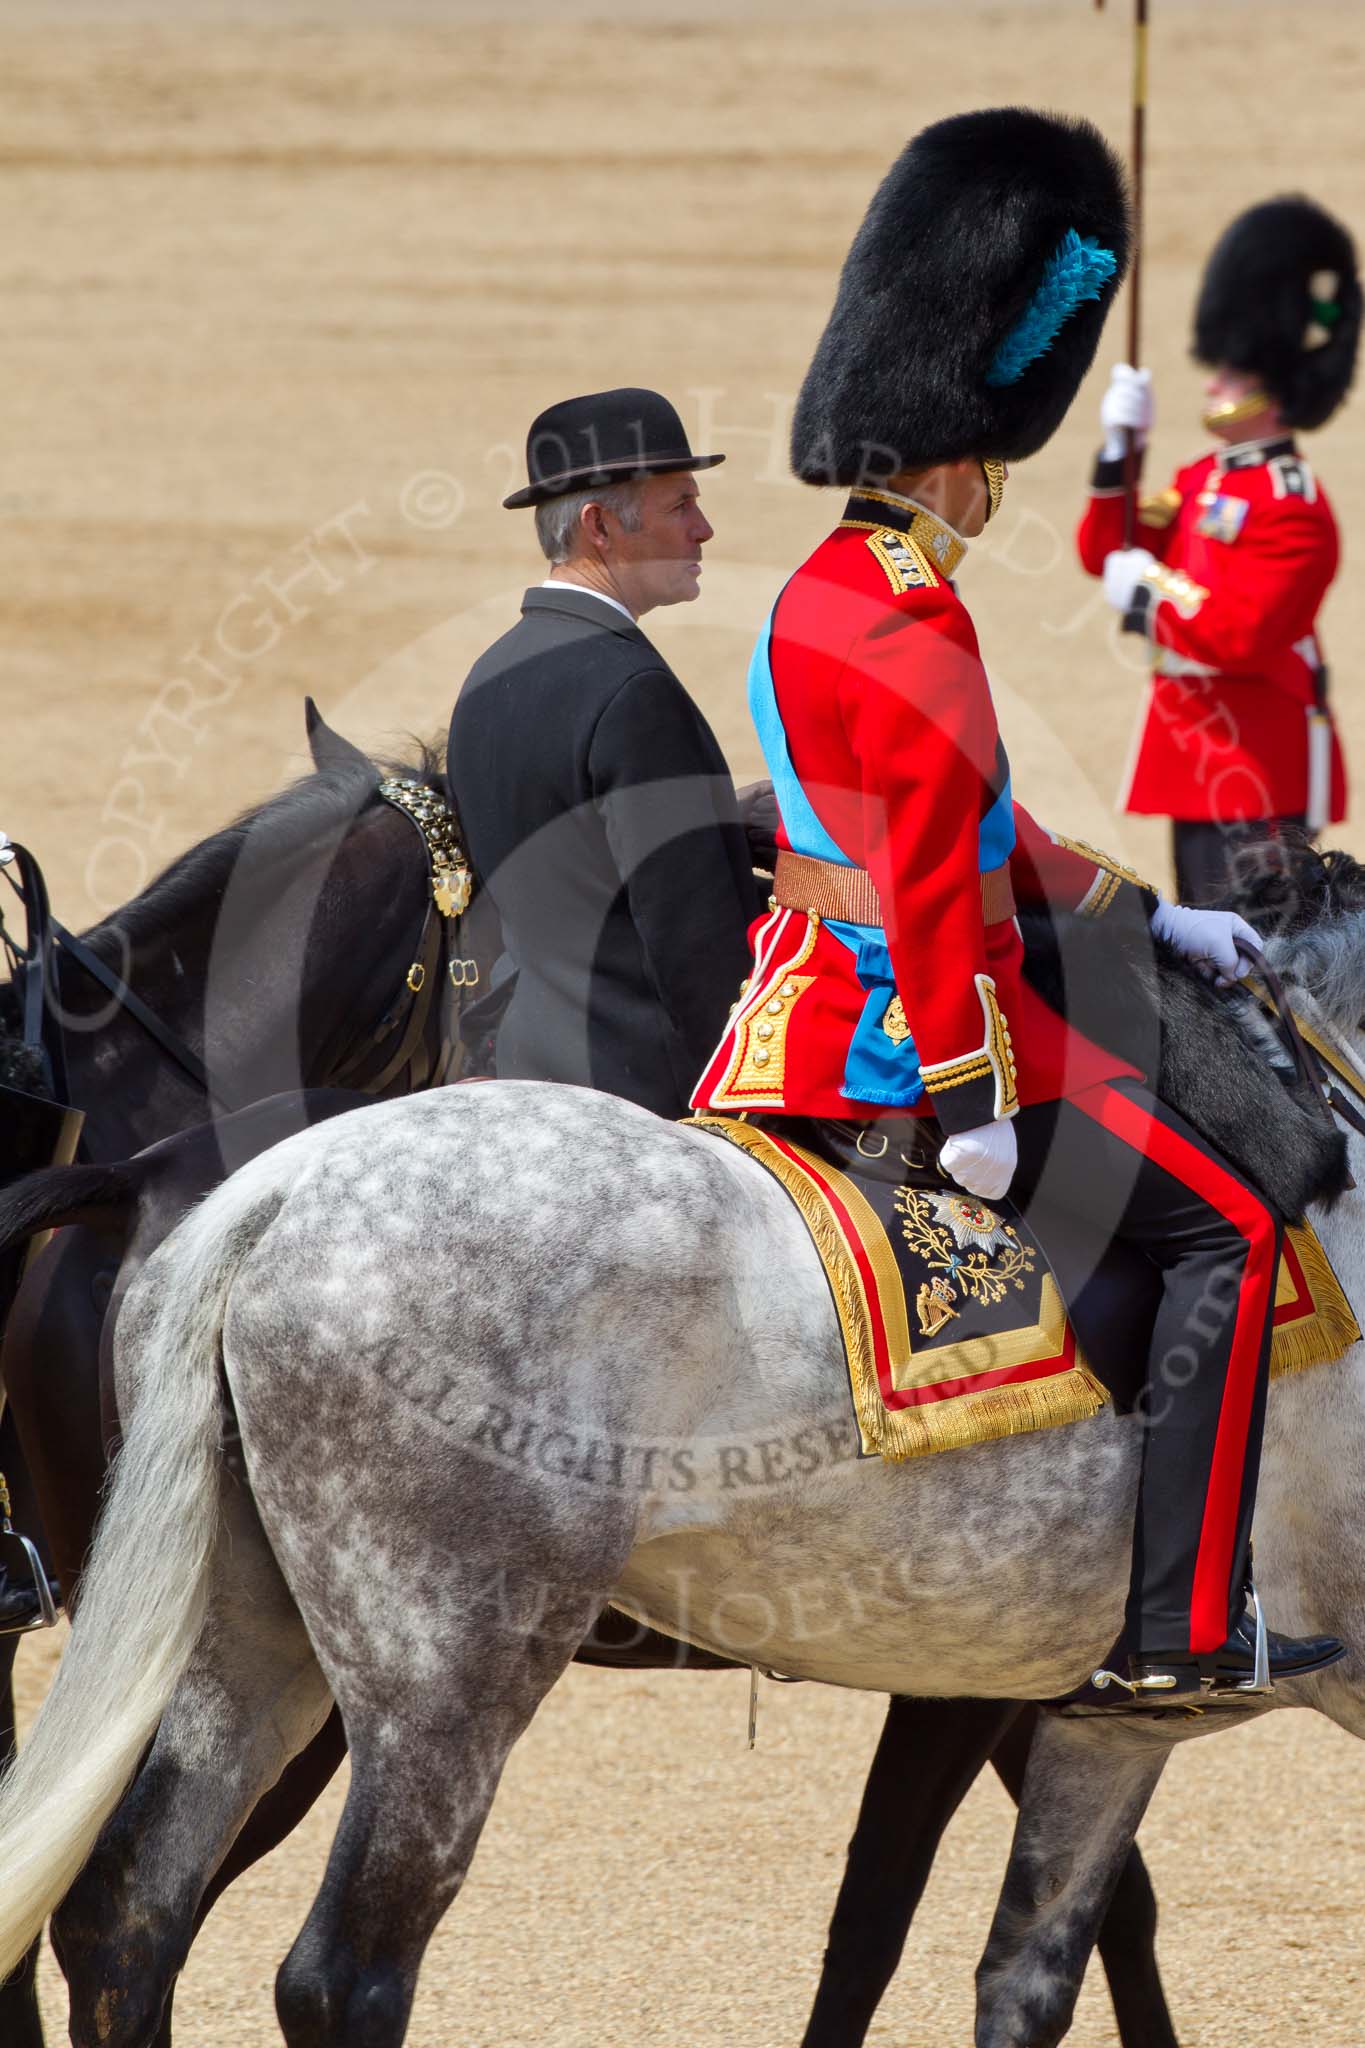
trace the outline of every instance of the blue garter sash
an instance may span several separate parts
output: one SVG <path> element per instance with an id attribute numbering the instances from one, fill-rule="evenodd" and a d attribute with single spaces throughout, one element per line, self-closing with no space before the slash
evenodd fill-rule
<path id="1" fill-rule="evenodd" d="M 849 1047 L 840 1093 L 851 1100 L 901 1108 L 920 1101 L 925 1092 L 919 1055 L 911 1035 L 893 1039 L 882 1026 L 897 987 L 883 927 L 826 919 L 823 927 L 854 955 L 855 973 L 867 996 Z M 758 637 L 748 671 L 748 701 L 791 850 L 848 867 L 856 866 L 821 823 L 794 770 L 777 701 L 771 666 L 771 644 L 775 603 Z M 1003 789 L 981 821 L 979 863 L 982 873 L 1005 864 L 1015 844 L 1012 795 L 1007 773 Z"/>

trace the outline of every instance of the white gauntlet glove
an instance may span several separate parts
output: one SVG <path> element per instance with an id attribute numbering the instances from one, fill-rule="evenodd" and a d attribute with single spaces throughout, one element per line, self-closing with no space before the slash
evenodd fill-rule
<path id="1" fill-rule="evenodd" d="M 1011 1120 L 1000 1120 L 948 1137 L 939 1154 L 940 1167 L 967 1192 L 983 1200 L 997 1200 L 1005 1195 L 1011 1183 L 1017 1162 L 1017 1142 Z"/>
<path id="2" fill-rule="evenodd" d="M 1227 987 L 1253 970 L 1253 961 L 1240 949 L 1247 944 L 1259 952 L 1262 942 L 1254 929 L 1235 913 L 1177 905 L 1160 898 L 1150 921 L 1150 929 L 1156 938 L 1166 942 L 1220 987 Z"/>
<path id="3" fill-rule="evenodd" d="M 1157 566 L 1155 556 L 1143 546 L 1112 550 L 1105 558 L 1103 570 L 1104 597 L 1116 611 L 1125 615 L 1131 606 L 1137 586 L 1147 573 Z"/>
<path id="4" fill-rule="evenodd" d="M 7 834 L 0 830 L 0 867 L 10 864 L 15 858 L 14 848 Z"/>
<path id="5" fill-rule="evenodd" d="M 1114 369 L 1100 408 L 1101 423 L 1104 430 L 1103 459 L 1110 461 L 1121 459 L 1126 453 L 1126 429 L 1134 430 L 1138 449 L 1144 448 L 1154 421 L 1154 403 L 1150 370 L 1119 363 Z"/>

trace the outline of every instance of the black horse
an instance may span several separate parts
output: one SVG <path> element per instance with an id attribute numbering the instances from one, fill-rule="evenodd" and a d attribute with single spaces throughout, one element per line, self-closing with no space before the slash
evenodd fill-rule
<path id="1" fill-rule="evenodd" d="M 106 995 L 68 958 L 58 968 L 74 1096 L 90 1105 L 86 1147 L 93 1162 L 162 1138 L 141 1160 L 44 1176 L 47 1193 L 31 1197 L 27 1226 L 75 1225 L 32 1274 L 10 1320 L 5 1356 L 14 1419 L 59 1572 L 73 1584 L 88 1543 L 113 1417 L 101 1414 L 95 1360 L 110 1298 L 189 1204 L 232 1167 L 302 1124 L 365 1099 L 327 1084 L 364 1073 L 389 1093 L 424 1081 L 440 1030 L 424 1028 L 416 1057 L 393 1064 L 412 1031 L 412 1006 L 401 1001 L 425 913 L 425 852 L 409 825 L 379 799 L 374 765 L 314 719 L 309 732 L 319 773 L 192 851 L 115 920 L 87 935 L 85 943 L 128 980 L 208 1072 L 207 1088 L 120 1010 L 83 1032 Z M 862 2039 L 896 1963 L 943 1828 L 988 1756 L 1017 1797 L 1032 1720 L 1012 1702 L 892 1702 L 855 1834 L 805 2048 L 851 2048 Z M 1100 1938 L 1125 2048 L 1175 2048 L 1154 1959 L 1155 1899 L 1135 1850 Z M 285 1836 L 318 1795 L 345 1752 L 336 1715 L 253 1815 L 201 1906 L 204 1913 L 233 1877 Z M 581 1654 L 586 1662 L 626 1666 L 720 1664 L 608 1613 Z M 0 1990 L 0 2038 L 15 2048 L 41 2048 L 30 1965 L 23 1978 Z M 462 951 L 486 964 L 497 947 L 495 927 L 462 934 Z M 25 1189 L 0 1198 L 12 1225 Z M 165 2013 L 157 2048 L 170 2044 L 170 2011 Z M 416 778 L 437 787 L 428 762 Z"/>
<path id="2" fill-rule="evenodd" d="M 187 852 L 128 906 L 80 937 L 56 944 L 42 964 L 44 1041 L 69 1099 L 83 1110 L 82 1154 L 88 1162 L 113 1161 L 212 1118 L 193 1155 L 203 1187 L 310 1117 L 313 1089 L 348 1085 L 356 1101 L 418 1087 L 458 1067 L 458 1012 L 481 995 L 470 960 L 494 957 L 497 921 L 479 900 L 459 922 L 457 973 L 445 973 L 449 921 L 434 910 L 431 851 L 413 817 L 380 795 L 381 776 L 407 783 L 420 811 L 422 791 L 444 799 L 444 779 L 434 750 L 413 767 L 383 770 L 325 725 L 310 703 L 307 732 L 316 772 Z M 97 1365 L 102 1324 L 136 1213 L 131 1203 L 103 1201 L 89 1208 L 30 1271 L 5 1322 L 0 1467 L 12 1480 L 15 1524 L 41 1530 L 49 1563 L 66 1586 L 74 1584 L 88 1544 L 107 1459 Z M 42 2048 L 30 1963 L 0 1991 L 0 2040 L 9 2048 Z M 0 1044 L 8 1075 L 32 1087 L 37 1069 L 19 985 L 0 986 Z M 13 1661 L 17 1637 L 0 1635 L 0 1759 L 14 1747 Z M 268 1122 L 227 1113 L 269 1096 L 279 1100 Z"/>

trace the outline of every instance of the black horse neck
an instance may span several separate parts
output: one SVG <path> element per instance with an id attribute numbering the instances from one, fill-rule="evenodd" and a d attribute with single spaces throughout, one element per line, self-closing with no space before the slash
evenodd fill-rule
<path id="1" fill-rule="evenodd" d="M 375 1031 L 401 996 L 430 898 L 425 853 L 409 821 L 378 798 L 376 772 L 314 774 L 186 853 L 132 902 L 83 936 L 83 943 L 207 1069 L 214 1100 L 87 969 L 58 948 L 56 980 L 71 1099 L 87 1111 L 85 1148 L 96 1159 L 120 1156 L 207 1118 L 214 1110 L 288 1090 L 327 1085 Z M 430 781 L 428 763 L 407 773 Z"/>

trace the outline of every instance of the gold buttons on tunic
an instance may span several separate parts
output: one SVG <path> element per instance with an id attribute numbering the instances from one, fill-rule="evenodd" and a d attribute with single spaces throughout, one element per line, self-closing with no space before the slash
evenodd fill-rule
<path id="1" fill-rule="evenodd" d="M 730 1042 L 730 1060 L 723 1078 L 713 1091 L 710 1107 L 721 1109 L 781 1105 L 784 1082 L 787 1032 L 795 1002 L 814 985 L 815 975 L 799 972 L 815 947 L 817 932 L 812 921 L 795 956 L 789 958 L 772 977 L 751 973 L 738 1008 Z"/>

